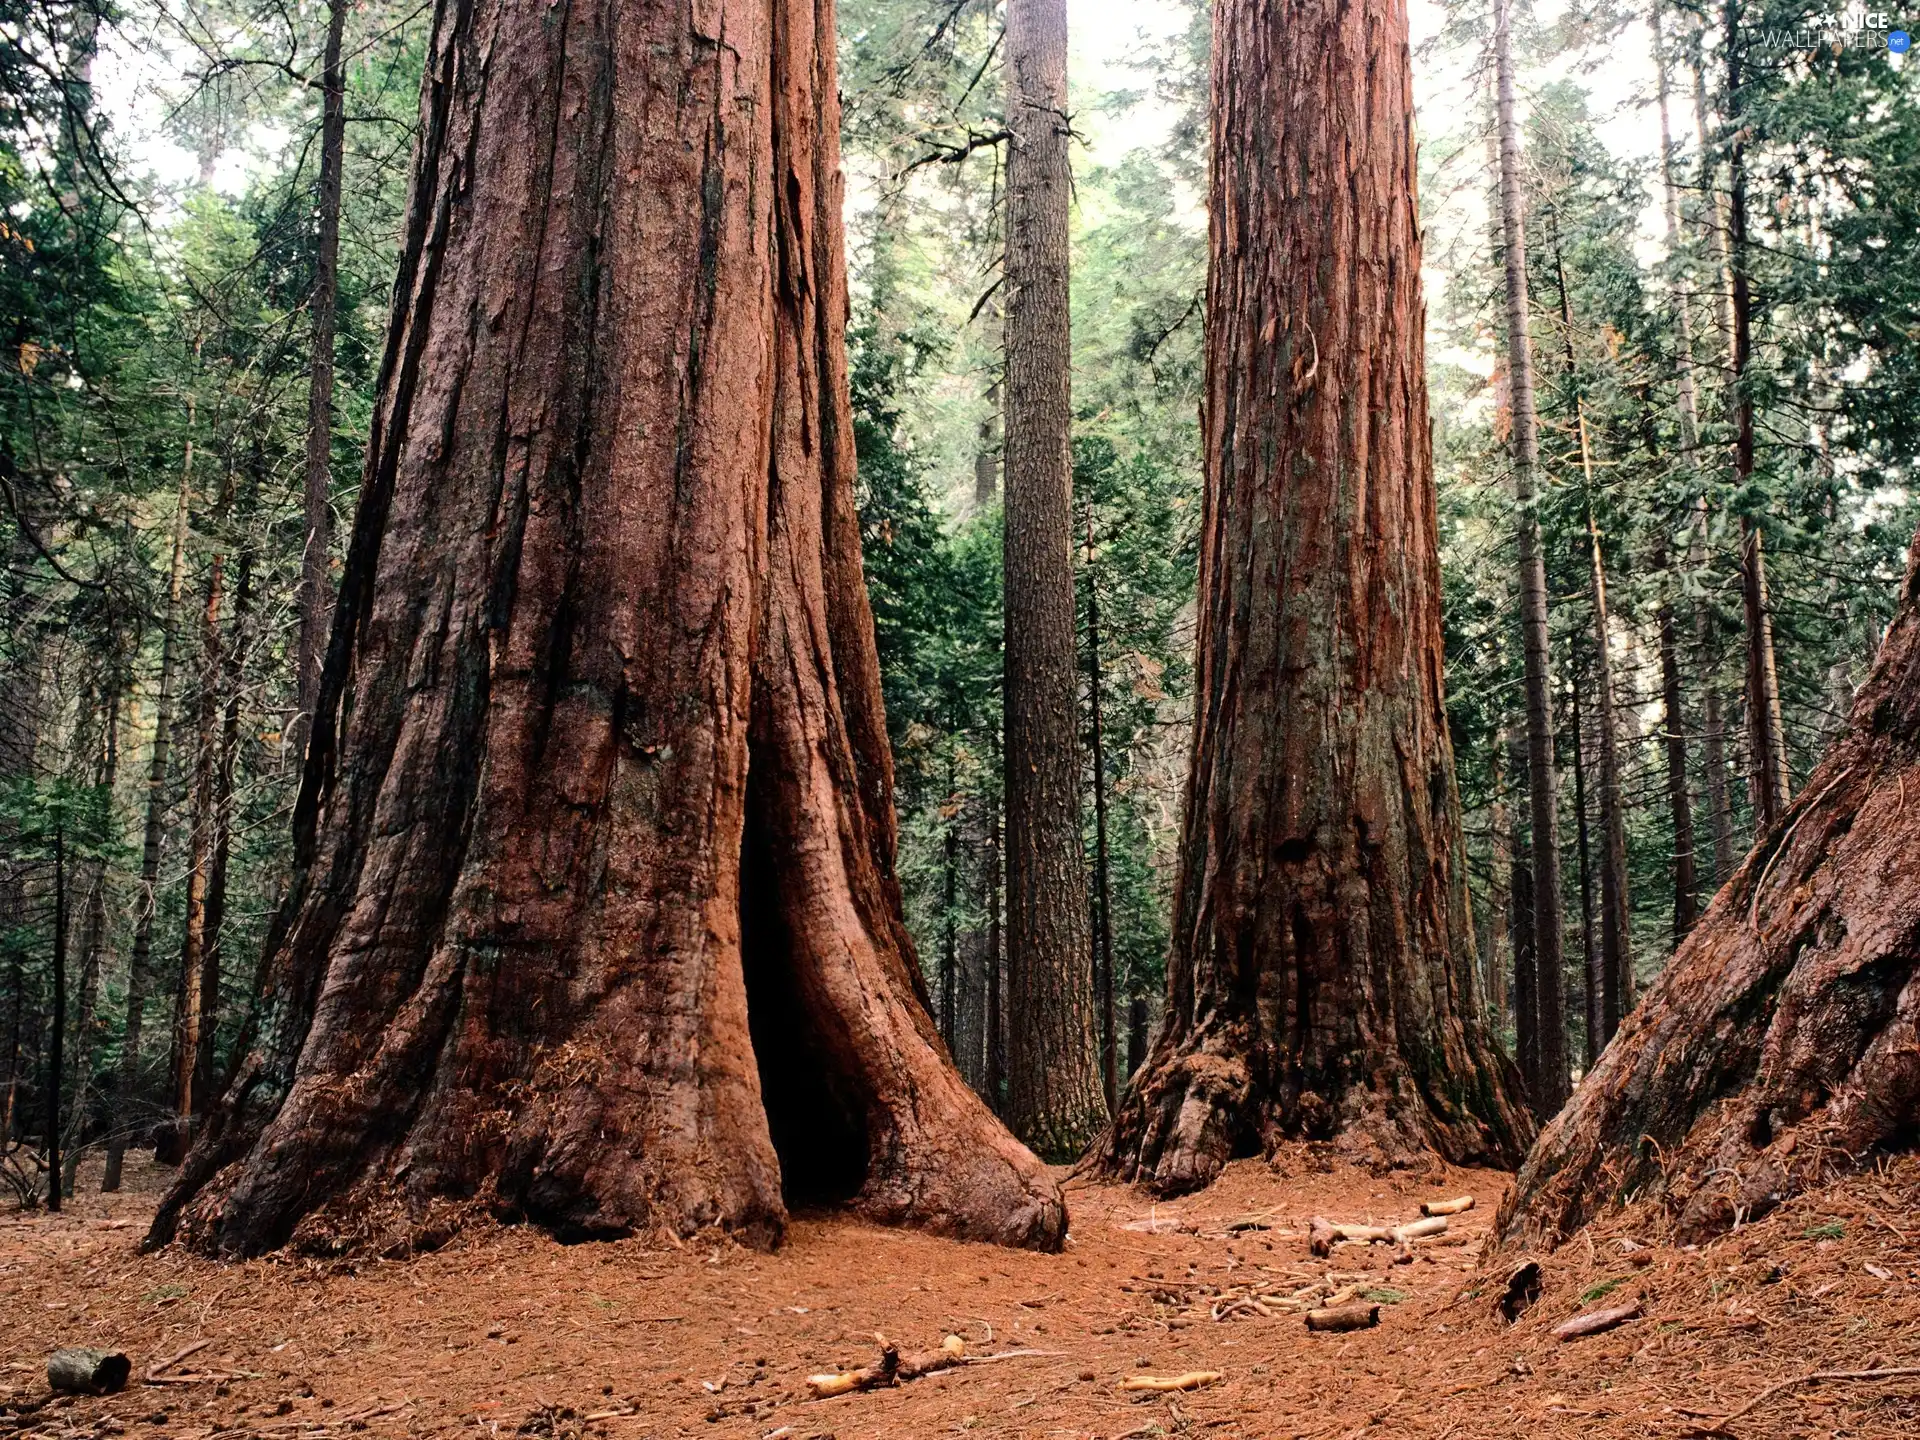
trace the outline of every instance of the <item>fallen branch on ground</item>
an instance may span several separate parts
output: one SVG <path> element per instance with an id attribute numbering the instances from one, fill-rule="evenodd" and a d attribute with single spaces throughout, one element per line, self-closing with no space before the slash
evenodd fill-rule
<path id="1" fill-rule="evenodd" d="M 1435 1216 L 1397 1226 L 1338 1224 L 1315 1215 L 1310 1221 L 1309 1242 L 1311 1254 L 1323 1258 L 1330 1255 L 1335 1246 L 1342 1243 L 1390 1243 L 1402 1249 L 1408 1249 L 1412 1241 L 1444 1234 L 1449 1226 L 1444 1216 Z"/>
<path id="2" fill-rule="evenodd" d="M 1556 1339 L 1566 1342 L 1606 1332 L 1643 1315 L 1643 1306 L 1638 1300 L 1629 1304 L 1604 1310 L 1587 1312 L 1575 1316 L 1559 1325 L 1551 1332 Z"/>
<path id="3" fill-rule="evenodd" d="M 875 1363 L 853 1371 L 824 1373 L 807 1376 L 805 1382 L 814 1398 L 821 1399 L 886 1387 L 960 1364 L 965 1358 L 965 1343 L 958 1335 L 947 1335 L 939 1350 L 903 1355 L 882 1335 L 875 1335 L 881 1346 L 880 1358 Z"/>
<path id="4" fill-rule="evenodd" d="M 1174 1376 L 1165 1377 L 1148 1375 L 1138 1375 L 1125 1378 L 1121 1383 L 1121 1389 L 1132 1392 L 1147 1393 L 1169 1393 L 1196 1389 L 1215 1383 L 1224 1377 L 1221 1371 L 1193 1371 Z"/>
<path id="5" fill-rule="evenodd" d="M 1862 1370 L 1826 1370 L 1807 1372 L 1768 1386 L 1734 1411 L 1722 1414 L 1682 1409 L 1677 1413 L 1716 1422 L 1709 1433 L 1723 1433 L 1725 1425 L 1743 1417 L 1774 1396 L 1801 1386 L 1829 1381 L 1870 1381 L 1894 1378 L 1920 1377 L 1920 1365 Z"/>
<path id="6" fill-rule="evenodd" d="M 213 1338 L 209 1337 L 192 1342 L 165 1359 L 154 1362 L 148 1366 L 144 1378 L 147 1383 L 156 1382 L 182 1360 L 213 1344 Z"/>
<path id="7" fill-rule="evenodd" d="M 1431 1217 L 1456 1215 L 1473 1209 L 1475 1203 L 1473 1195 L 1466 1195 L 1457 1198 L 1423 1203 L 1420 1208 L 1422 1215 Z"/>

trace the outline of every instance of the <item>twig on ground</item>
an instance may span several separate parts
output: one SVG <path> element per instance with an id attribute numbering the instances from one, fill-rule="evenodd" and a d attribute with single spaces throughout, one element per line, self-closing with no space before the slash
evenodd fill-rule
<path id="1" fill-rule="evenodd" d="M 1743 1417 L 1771 1398 L 1800 1386 L 1832 1381 L 1873 1381 L 1894 1378 L 1920 1377 L 1920 1365 L 1859 1370 L 1823 1370 L 1807 1372 L 1778 1382 L 1765 1388 L 1735 1410 L 1721 1415 L 1676 1407 L 1678 1413 L 1715 1422 L 1708 1433 L 1723 1433 L 1726 1425 Z"/>

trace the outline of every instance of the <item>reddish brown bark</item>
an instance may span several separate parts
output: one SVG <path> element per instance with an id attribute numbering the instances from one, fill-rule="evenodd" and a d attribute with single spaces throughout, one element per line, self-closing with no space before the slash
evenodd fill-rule
<path id="1" fill-rule="evenodd" d="M 1057 1245 L 1066 1219 L 1056 1185 L 959 1080 L 926 1012 L 893 874 L 891 776 L 853 502 L 832 16 L 829 0 L 662 7 L 475 1 L 436 14 L 403 262 L 357 516 L 298 806 L 294 889 L 277 928 L 258 1032 L 151 1232 L 231 1255 L 302 1243 L 424 1244 L 469 1205 L 580 1237 L 718 1226 L 759 1244 L 776 1240 L 791 1201 L 842 1200 L 870 1217 L 1010 1244 Z"/>
<path id="2" fill-rule="evenodd" d="M 1920 1090 L 1920 890 L 1911 859 L 1920 849 L 1920 722 L 1920 544 L 1911 553 L 1898 613 L 1841 737 L 1781 820 L 1742 863 L 1571 1101 L 1536 1144 L 1500 1220 L 1508 1238 L 1555 1240 L 1583 1223 L 1617 1197 L 1636 1190 L 1664 1197 L 1685 1236 L 1699 1238 L 1764 1212 L 1832 1170 L 1911 1143 Z"/>
<path id="3" fill-rule="evenodd" d="M 1435 498 L 1428 426 L 1406 10 L 1400 0 L 1224 0 L 1215 13 L 1206 447 L 1196 709 L 1164 1027 L 1123 1102 L 1102 1157 L 1107 1170 L 1171 1193 L 1205 1184 L 1231 1155 L 1261 1151 L 1287 1136 L 1339 1137 L 1357 1153 L 1392 1162 L 1432 1147 L 1452 1159 L 1512 1160 L 1530 1137 L 1514 1071 L 1484 1026 L 1465 886 L 1459 806 L 1443 702 Z"/>

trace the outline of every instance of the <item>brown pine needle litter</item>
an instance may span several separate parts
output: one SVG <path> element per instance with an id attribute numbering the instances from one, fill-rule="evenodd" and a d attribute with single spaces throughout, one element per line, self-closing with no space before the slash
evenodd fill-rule
<path id="1" fill-rule="evenodd" d="M 233 1266 L 134 1247 L 168 1171 L 138 1165 L 126 1193 L 101 1197 L 84 1172 L 67 1215 L 0 1215 L 0 1431 L 73 1440 L 149 1434 L 201 1440 L 349 1440 L 354 1434 L 671 1440 L 685 1436 L 858 1440 L 963 1434 L 974 1440 L 1188 1436 L 1230 1440 L 1909 1440 L 1920 1438 L 1920 1243 L 1920 1156 L 1847 1175 L 1693 1251 L 1676 1246 L 1656 1205 L 1610 1214 L 1551 1254 L 1487 1249 L 1507 1176 L 1445 1167 L 1375 1173 L 1326 1147 L 1287 1146 L 1273 1160 L 1236 1160 L 1209 1190 L 1170 1201 L 1082 1178 L 1071 1187 L 1073 1241 L 1056 1256 L 961 1244 L 830 1214 L 797 1217 L 780 1251 L 758 1254 L 719 1236 L 559 1245 L 532 1227 L 471 1226 L 439 1252 L 405 1261 L 268 1260 Z M 139 1362 L 119 1395 L 49 1397 L 44 1363 L 55 1348 L 117 1348 Z M 1309 1252 L 1311 1220 L 1391 1232 L 1470 1194 L 1440 1235 Z M 1311 1332 L 1307 1313 L 1353 1307 L 1375 1324 Z M 879 1370 L 878 1381 L 815 1400 L 807 1381 Z M 1640 1315 L 1563 1342 L 1554 1331 L 1638 1305 Z M 1513 1324 L 1495 1310 L 1518 1273 Z"/>

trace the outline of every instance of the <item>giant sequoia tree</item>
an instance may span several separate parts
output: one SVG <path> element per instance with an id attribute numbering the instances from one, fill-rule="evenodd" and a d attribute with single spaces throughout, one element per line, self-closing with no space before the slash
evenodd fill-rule
<path id="1" fill-rule="evenodd" d="M 1897 614 L 1840 739 L 1781 818 L 1735 873 L 1559 1116 L 1541 1135 L 1502 1214 L 1508 1235 L 1553 1240 L 1571 1231 L 1617 1196 L 1657 1191 L 1673 1209 L 1682 1235 L 1700 1238 L 1771 1209 L 1833 1168 L 1912 1142 L 1920 1085 L 1920 889 L 1913 860 L 1920 851 L 1920 748 L 1920 539 L 1915 540 Z"/>
<path id="2" fill-rule="evenodd" d="M 1407 18 L 1402 0 L 1223 0 L 1215 10 L 1206 451 L 1196 715 L 1163 1031 L 1123 1101 L 1102 1158 L 1107 1169 L 1172 1192 L 1207 1183 L 1226 1159 L 1292 1136 L 1340 1135 L 1388 1160 L 1432 1146 L 1451 1159 L 1516 1159 L 1530 1132 L 1512 1070 L 1483 1025 L 1461 855 L 1459 807 L 1442 693 L 1436 506 L 1428 425 Z"/>
<path id="3" fill-rule="evenodd" d="M 1065 1229 L 1058 1189 L 955 1074 L 923 1005 L 894 879 L 891 774 L 853 502 L 832 0 L 546 6 L 443 2 L 434 23 L 404 251 L 364 480 L 297 808 L 294 890 L 275 931 L 258 1033 L 156 1220 L 152 1236 L 243 1255 L 295 1240 L 419 1241 L 475 1206 L 579 1236 L 716 1225 L 766 1243 L 795 1198 L 845 1200 L 868 1216 L 1005 1242 L 1049 1247 Z"/>

